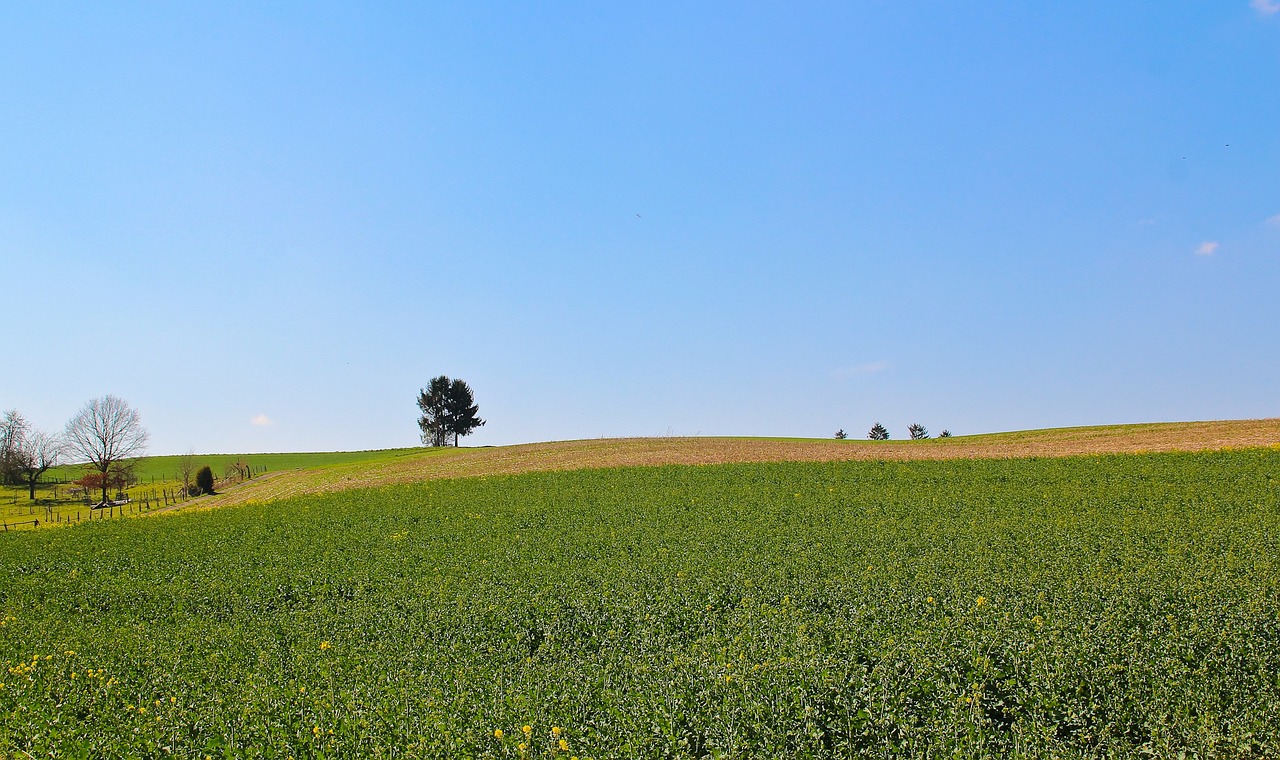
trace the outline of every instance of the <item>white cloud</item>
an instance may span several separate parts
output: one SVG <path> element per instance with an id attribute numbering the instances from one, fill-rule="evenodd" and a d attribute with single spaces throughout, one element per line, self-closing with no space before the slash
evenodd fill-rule
<path id="1" fill-rule="evenodd" d="M 273 424 L 273 422 L 266 414 L 258 414 L 251 418 L 250 423 L 256 426 L 268 426 Z"/>
<path id="2" fill-rule="evenodd" d="M 1267 16 L 1273 15 L 1280 12 L 1280 3 L 1276 0 L 1252 0 L 1250 4 L 1252 8 L 1262 15 Z"/>
<path id="3" fill-rule="evenodd" d="M 1276 214 L 1267 219 L 1265 223 L 1268 226 L 1280 228 L 1280 214 Z"/>
<path id="4" fill-rule="evenodd" d="M 878 373 L 889 368 L 891 362 L 883 359 L 876 361 L 835 370 L 834 374 L 840 378 L 845 378 L 868 375 Z"/>
<path id="5" fill-rule="evenodd" d="M 1202 256 L 1213 256 L 1221 244 L 1215 241 L 1205 241 L 1196 249 L 1195 254 Z"/>

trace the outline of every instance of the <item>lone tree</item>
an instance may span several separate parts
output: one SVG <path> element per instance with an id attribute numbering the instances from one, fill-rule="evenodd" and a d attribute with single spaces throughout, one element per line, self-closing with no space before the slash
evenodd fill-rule
<path id="1" fill-rule="evenodd" d="M 139 456 L 145 449 L 150 436 L 142 426 L 140 415 L 123 400 L 112 395 L 89 401 L 66 425 L 65 440 L 68 450 L 86 461 L 88 466 L 102 475 L 102 502 L 107 502 L 107 474 L 128 458 Z"/>
<path id="2" fill-rule="evenodd" d="M 876 422 L 870 430 L 868 436 L 872 440 L 889 440 L 889 435 L 888 431 L 881 423 Z"/>
<path id="3" fill-rule="evenodd" d="M 842 429 L 838 429 L 833 437 L 838 440 L 843 440 L 847 439 L 847 433 Z"/>
<path id="4" fill-rule="evenodd" d="M 477 417 L 478 407 L 474 401 L 473 391 L 467 383 L 460 379 L 452 379 L 442 375 L 432 379 L 426 388 L 420 391 L 417 404 L 422 413 L 418 420 L 422 443 L 432 446 L 446 446 L 452 433 L 454 447 L 459 446 L 459 437 L 468 435 L 476 428 L 484 425 L 485 421 Z"/>
<path id="5" fill-rule="evenodd" d="M 922 424 L 916 423 L 912 423 L 908 428 L 909 435 L 912 440 L 922 440 L 930 438 L 928 431 Z"/>

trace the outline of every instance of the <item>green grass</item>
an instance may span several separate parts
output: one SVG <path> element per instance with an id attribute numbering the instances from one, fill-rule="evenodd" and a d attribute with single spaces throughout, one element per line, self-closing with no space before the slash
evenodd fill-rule
<path id="1" fill-rule="evenodd" d="M 72 484 L 88 471 L 83 465 L 63 465 L 49 470 L 37 485 L 35 502 L 31 500 L 27 487 L 0 485 L 0 521 L 13 527 L 30 528 L 32 520 L 39 520 L 42 526 L 104 517 L 103 513 L 92 513 L 85 501 L 99 501 L 100 493 L 77 499 L 72 493 Z M 319 470 L 386 463 L 427 455 L 447 455 L 451 450 L 415 448 L 344 452 L 280 453 L 256 454 L 200 454 L 192 456 L 198 467 L 209 466 L 218 480 L 222 479 L 232 463 L 242 461 L 249 464 L 254 476 L 285 470 Z M 125 516 L 145 515 L 173 502 L 164 496 L 167 490 L 175 501 L 180 490 L 179 456 L 142 457 L 134 461 L 135 484 L 124 491 L 133 502 L 125 511 Z"/>
<path id="2" fill-rule="evenodd" d="M 208 465 L 219 478 L 229 465 L 241 459 L 250 464 L 255 473 L 288 469 L 301 469 L 350 464 L 387 461 L 409 456 L 421 455 L 426 449 L 414 448 L 343 452 L 280 453 L 252 454 L 193 454 L 197 467 Z M 135 468 L 135 474 L 141 482 L 146 483 L 176 480 L 180 456 L 155 456 L 138 459 Z M 85 469 L 81 465 L 65 465 L 50 470 L 48 474 L 50 480 L 60 479 L 70 481 L 80 477 Z"/>
<path id="3" fill-rule="evenodd" d="M 932 755 L 1089 757 L 1119 755 L 1275 756 L 1280 753 L 1280 493 L 1280 451 L 1256 451 L 1026 460 L 738 465 L 605 470 L 449 480 L 0 537 L 0 756 L 618 757 Z"/>

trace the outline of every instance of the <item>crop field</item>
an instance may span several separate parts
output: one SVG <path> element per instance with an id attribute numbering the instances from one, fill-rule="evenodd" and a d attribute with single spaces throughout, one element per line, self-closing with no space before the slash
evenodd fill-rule
<path id="1" fill-rule="evenodd" d="M 765 463 L 601 469 L 441 480 L 0 536 L 0 757 L 394 757 L 1153 756 L 1275 757 L 1280 746 L 1280 449 L 1011 459 Z"/>
<path id="2" fill-rule="evenodd" d="M 1121 453 L 1222 450 L 1241 447 L 1280 446 L 1280 419 L 1271 419 L 1100 426 L 1012 432 L 915 441 L 749 438 L 648 438 L 563 441 L 488 448 L 388 450 L 366 460 L 345 461 L 338 457 L 326 462 L 298 463 L 289 472 L 276 467 L 275 477 L 251 482 L 212 499 L 202 499 L 189 506 L 210 508 L 367 487 L 449 478 L 530 472 L 677 464 L 697 465 L 753 462 L 900 461 L 981 458 L 1053 457 Z"/>

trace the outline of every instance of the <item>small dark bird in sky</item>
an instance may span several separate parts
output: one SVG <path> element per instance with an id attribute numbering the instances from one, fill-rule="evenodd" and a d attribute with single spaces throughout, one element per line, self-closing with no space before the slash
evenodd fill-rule
<path id="1" fill-rule="evenodd" d="M 642 218 L 642 216 L 638 213 L 635 214 L 636 218 Z"/>

